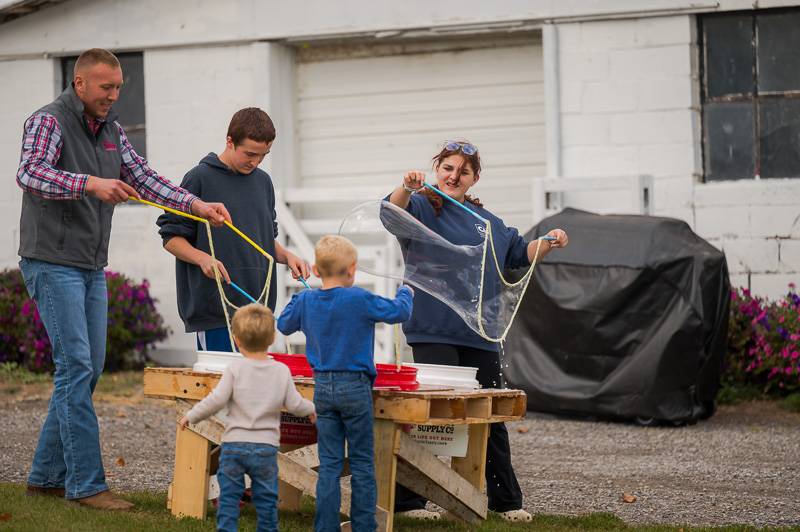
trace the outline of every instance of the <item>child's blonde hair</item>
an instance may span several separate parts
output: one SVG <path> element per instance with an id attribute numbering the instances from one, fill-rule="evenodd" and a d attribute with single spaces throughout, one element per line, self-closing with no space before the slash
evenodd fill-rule
<path id="1" fill-rule="evenodd" d="M 349 267 L 357 261 L 357 250 L 350 240 L 342 236 L 336 235 L 325 235 L 317 243 L 315 247 L 315 263 L 321 277 L 328 277 L 344 275 Z"/>
<path id="2" fill-rule="evenodd" d="M 273 313 L 268 307 L 257 304 L 249 304 L 238 309 L 235 313 L 231 322 L 232 333 L 241 348 L 249 352 L 265 352 L 275 339 L 275 322 Z"/>

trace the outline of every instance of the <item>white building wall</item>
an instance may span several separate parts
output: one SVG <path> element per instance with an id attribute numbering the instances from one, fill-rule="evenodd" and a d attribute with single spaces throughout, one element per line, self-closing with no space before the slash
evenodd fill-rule
<path id="1" fill-rule="evenodd" d="M 19 163 L 24 120 L 35 110 L 52 101 L 57 92 L 56 85 L 58 81 L 52 60 L 39 59 L 0 62 L 0 102 L 6 102 L 0 109 L 0 172 L 4 177 L 0 182 L 0 268 L 15 268 L 18 262 L 19 222 L 22 191 L 17 185 L 15 178 Z"/>
<path id="2" fill-rule="evenodd" d="M 655 177 L 655 214 L 679 218 L 688 222 L 696 232 L 726 253 L 733 284 L 737 286 L 749 286 L 756 294 L 776 298 L 786 293 L 788 282 L 800 279 L 800 179 L 702 183 L 702 151 L 699 94 L 697 83 L 695 20 L 693 16 L 682 15 L 650 18 L 557 24 L 558 42 L 562 163 L 564 175 L 596 175 L 649 174 Z M 613 198 L 582 195 L 573 199 L 589 208 L 592 201 L 613 201 Z"/>

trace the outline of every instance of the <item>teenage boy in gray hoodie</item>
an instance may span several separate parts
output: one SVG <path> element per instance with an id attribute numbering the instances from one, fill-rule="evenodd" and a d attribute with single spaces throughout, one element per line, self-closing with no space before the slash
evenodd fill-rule
<path id="1" fill-rule="evenodd" d="M 205 201 L 224 202 L 235 225 L 275 258 L 276 262 L 286 264 L 291 270 L 294 277 L 310 277 L 309 264 L 292 253 L 275 240 L 279 231 L 276 218 L 274 185 L 269 175 L 258 167 L 270 150 L 276 136 L 275 126 L 267 113 L 257 108 L 246 108 L 234 113 L 228 128 L 225 149 L 220 155 L 210 153 L 185 175 L 181 186 Z M 197 349 L 232 352 L 223 309 L 214 278 L 213 261 L 205 228 L 193 220 L 166 213 L 157 219 L 165 250 L 176 256 L 176 277 L 179 314 L 185 325 L 186 332 L 197 332 Z M 244 296 L 226 285 L 232 281 L 254 297 L 262 293 L 268 272 L 266 258 L 229 229 L 224 227 L 212 230 L 217 266 L 224 280 L 223 285 L 228 299 L 239 307 L 248 303 Z M 267 305 L 274 311 L 276 294 L 276 276 L 273 272 Z"/>

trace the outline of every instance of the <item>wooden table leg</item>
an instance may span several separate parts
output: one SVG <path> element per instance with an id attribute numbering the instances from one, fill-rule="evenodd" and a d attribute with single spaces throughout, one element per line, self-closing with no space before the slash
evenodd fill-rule
<path id="1" fill-rule="evenodd" d="M 170 506 L 172 514 L 176 516 L 187 516 L 205 520 L 207 507 L 210 441 L 189 429 L 182 429 L 178 425 L 177 430 L 174 469 Z"/>
<path id="2" fill-rule="evenodd" d="M 378 528 L 389 532 L 393 531 L 393 524 L 396 476 L 397 472 L 397 454 L 400 443 L 400 429 L 393 421 L 381 419 L 375 419 L 374 426 L 375 473 L 377 486 L 377 504 L 386 510 L 384 523 L 378 523 Z"/>
<path id="3" fill-rule="evenodd" d="M 490 425 L 485 423 L 469 424 L 469 435 L 467 453 L 465 457 L 455 457 L 452 459 L 451 468 L 474 486 L 481 492 L 485 487 L 485 478 L 486 456 L 488 444 L 488 438 Z"/>
<path id="4" fill-rule="evenodd" d="M 280 509 L 291 511 L 299 511 L 301 508 L 301 500 L 303 492 L 299 489 L 284 481 L 279 479 L 279 487 L 278 494 L 279 498 L 278 505 Z M 280 446 L 280 452 L 286 453 L 305 447 L 301 445 L 291 445 L 285 444 Z"/>

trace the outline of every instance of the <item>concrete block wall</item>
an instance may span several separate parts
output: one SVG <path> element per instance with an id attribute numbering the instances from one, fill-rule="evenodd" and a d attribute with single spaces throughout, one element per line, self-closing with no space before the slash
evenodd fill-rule
<path id="1" fill-rule="evenodd" d="M 693 128 L 692 35 L 690 16 L 672 16 L 655 18 L 597 21 L 557 24 L 558 41 L 562 166 L 564 176 L 587 176 L 649 174 L 656 178 L 654 212 L 692 220 L 691 201 L 692 175 L 697 172 Z M 598 200 L 588 193 L 567 199 L 590 208 Z M 620 203 L 619 210 L 629 209 L 630 205 Z"/>
<path id="2" fill-rule="evenodd" d="M 696 230 L 726 254 L 733 284 L 750 288 L 755 294 L 772 298 L 776 298 L 786 294 L 789 282 L 800 283 L 800 179 L 737 181 L 717 183 L 699 184 L 695 187 Z"/>
<path id="3" fill-rule="evenodd" d="M 733 285 L 750 287 L 757 295 L 775 298 L 785 294 L 788 282 L 800 280 L 800 179 L 702 183 L 702 155 L 695 21 L 694 16 L 681 15 L 625 20 L 579 22 L 557 25 L 558 38 L 562 171 L 565 176 L 594 176 L 644 173 L 655 176 L 655 214 L 679 218 L 688 222 L 698 234 L 726 253 Z M 567 199 L 591 210 L 592 202 L 609 201 L 607 194 L 600 200 L 588 193 Z"/>

